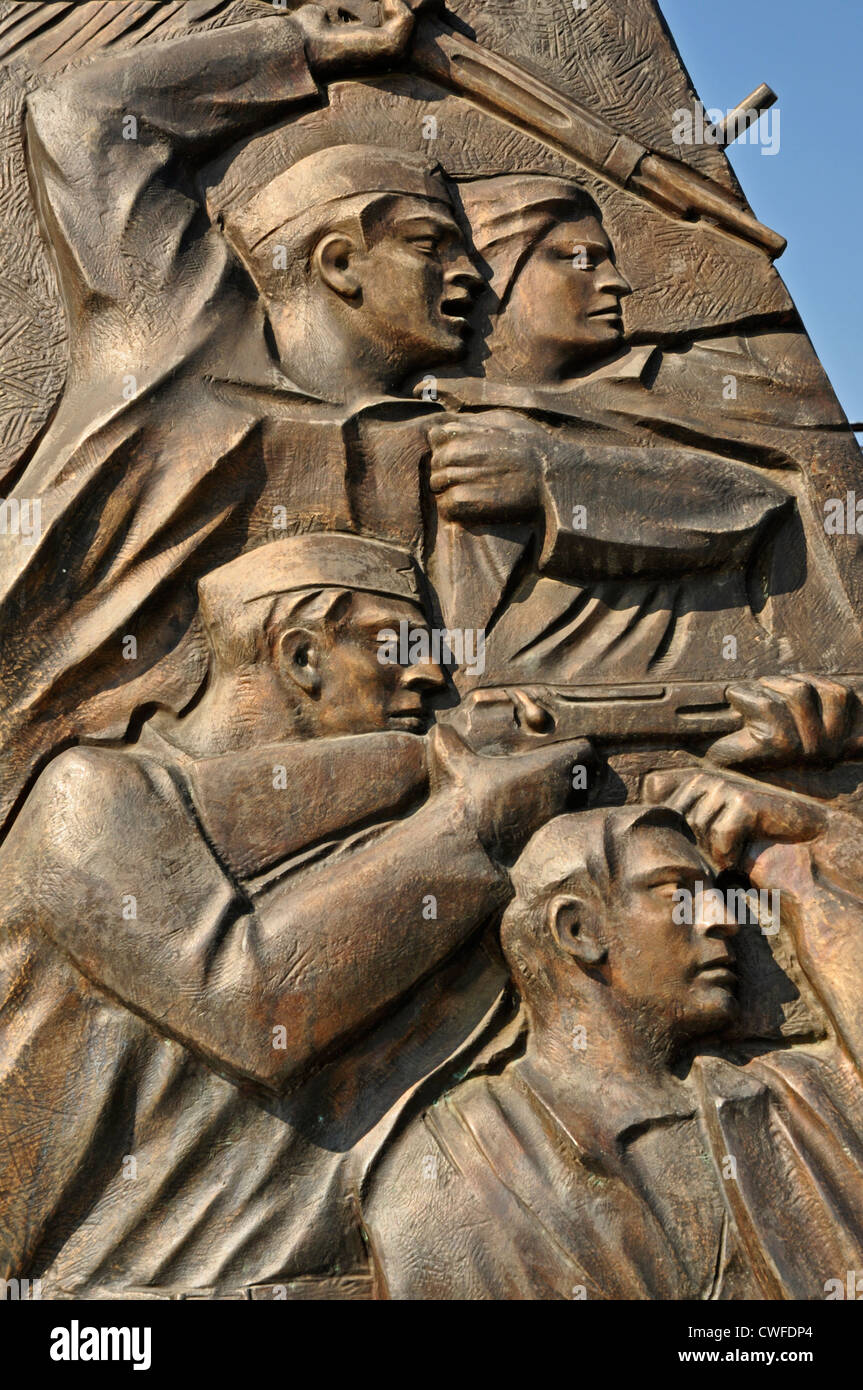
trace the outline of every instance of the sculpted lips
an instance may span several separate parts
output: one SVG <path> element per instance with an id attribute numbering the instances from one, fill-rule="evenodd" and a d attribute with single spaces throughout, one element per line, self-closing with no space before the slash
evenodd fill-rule
<path id="1" fill-rule="evenodd" d="M 608 304 L 593 311 L 586 316 L 590 318 L 615 319 L 620 319 L 622 315 L 619 301 L 616 300 Z"/>
<path id="2" fill-rule="evenodd" d="M 426 721 L 423 713 L 421 704 L 412 704 L 389 712 L 388 718 L 389 722 L 400 728 L 412 732 L 420 732 L 424 731 Z"/>
<path id="3" fill-rule="evenodd" d="M 460 326 L 467 326 L 472 302 L 472 297 L 469 293 L 460 295 L 456 294 L 449 294 L 446 299 L 441 302 L 440 311 L 443 316 L 452 320 Z"/>
<path id="4" fill-rule="evenodd" d="M 735 988 L 737 984 L 737 977 L 735 960 L 732 956 L 724 954 L 697 966 L 694 973 L 698 975 L 708 975 L 714 983 L 730 988 Z"/>

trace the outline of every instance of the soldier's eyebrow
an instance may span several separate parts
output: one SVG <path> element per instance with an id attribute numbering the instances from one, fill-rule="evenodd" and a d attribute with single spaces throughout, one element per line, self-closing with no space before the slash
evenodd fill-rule
<path id="1" fill-rule="evenodd" d="M 409 636 L 418 631 L 426 631 L 426 626 L 421 619 L 413 620 L 406 620 L 402 618 L 383 617 L 385 618 L 371 618 L 367 620 L 360 620 L 355 626 L 360 630 L 378 636 L 383 632 L 398 631 L 401 622 L 407 621 Z"/>
<path id="2" fill-rule="evenodd" d="M 699 875 L 704 875 L 706 871 L 700 864 L 695 864 L 690 860 L 671 862 L 650 868 L 642 873 L 633 875 L 632 882 L 638 886 L 646 887 L 657 886 L 663 883 L 674 881 L 683 877 L 695 878 Z"/>
<path id="3" fill-rule="evenodd" d="M 611 249 L 608 244 L 588 239 L 571 238 L 567 236 L 566 241 L 567 245 L 572 245 L 579 249 L 584 249 L 586 252 L 606 255 L 610 255 Z"/>
<path id="4" fill-rule="evenodd" d="M 431 227 L 436 233 L 445 232 L 454 232 L 459 235 L 458 226 L 452 218 L 433 212 L 425 214 L 416 213 L 397 219 L 396 224 L 400 229 L 407 230 Z"/>

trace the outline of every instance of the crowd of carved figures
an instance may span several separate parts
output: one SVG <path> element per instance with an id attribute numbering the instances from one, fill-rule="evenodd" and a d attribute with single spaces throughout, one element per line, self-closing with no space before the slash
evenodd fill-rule
<path id="1" fill-rule="evenodd" d="M 55 277 L 69 335 L 66 386 L 4 486 L 39 527 L 0 536 L 0 977 L 0 1276 L 39 1278 L 44 1298 L 820 1299 L 863 1262 L 863 830 L 858 809 L 863 647 L 857 545 L 831 544 L 820 521 L 824 499 L 860 461 L 803 330 L 787 307 L 685 331 L 629 331 L 646 250 L 618 234 L 582 168 L 545 148 L 511 157 L 512 126 L 485 114 L 501 153 L 474 170 L 451 155 L 473 120 L 437 146 L 418 131 L 430 97 L 410 58 L 426 8 L 387 0 L 342 22 L 319 7 L 248 6 L 237 21 L 98 53 L 30 81 L 22 107 L 29 204 Z M 388 91 L 417 116 L 410 140 L 385 116 Z M 275 131 L 297 154 L 276 169 L 259 140 Z M 731 261 L 745 252 L 727 229 L 706 228 Z M 457 635 L 473 660 L 447 659 Z M 745 248 L 772 277 L 766 250 Z"/>

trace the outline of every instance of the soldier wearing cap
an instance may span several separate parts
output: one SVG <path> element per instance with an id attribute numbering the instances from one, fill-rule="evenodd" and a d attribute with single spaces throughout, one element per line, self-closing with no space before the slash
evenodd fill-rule
<path id="1" fill-rule="evenodd" d="M 343 145 L 308 157 L 225 213 L 205 209 L 205 167 L 238 141 L 318 99 L 318 82 L 397 57 L 407 43 L 413 18 L 401 0 L 384 0 L 381 26 L 327 24 L 316 5 L 162 43 L 100 59 L 41 88 L 28 101 L 27 138 L 34 193 L 69 309 L 70 367 L 66 390 L 31 460 L 14 481 L 22 496 L 41 500 L 42 533 L 30 546 L 0 546 L 0 628 L 11 637 L 1 652 L 0 823 L 41 758 L 65 740 L 122 731 L 137 706 L 154 700 L 181 709 L 199 676 L 197 647 L 188 635 L 199 575 L 262 542 L 306 530 L 343 529 L 410 543 L 421 525 L 417 479 L 401 477 L 397 450 L 380 485 L 349 455 L 357 408 L 370 400 L 402 414 L 401 379 L 464 351 L 466 307 L 475 281 L 440 173 L 425 159 L 371 146 Z"/>
<path id="2" fill-rule="evenodd" d="M 201 581 L 200 597 L 210 656 L 206 685 L 187 715 L 154 717 L 134 745 L 77 747 L 55 757 L 38 779 L 0 851 L 5 893 L 1 1031 L 18 1045 L 4 1057 L 0 1087 L 10 1140 L 0 1145 L 0 1189 L 5 1203 L 0 1275 L 41 1277 L 44 1297 L 294 1297 L 363 1296 L 372 1292 L 364 1250 L 348 1206 L 350 1154 L 378 1142 L 411 1089 L 460 1064 L 500 1011 L 503 971 L 482 935 L 509 895 L 506 867 L 535 828 L 566 804 L 573 761 L 584 761 L 585 745 L 557 745 L 508 759 L 477 756 L 440 727 L 421 737 L 422 698 L 444 684 L 433 664 L 402 667 L 378 660 L 378 632 L 403 622 L 425 626 L 414 563 L 404 550 L 360 537 L 319 535 L 274 542 L 230 562 Z"/>
<path id="3" fill-rule="evenodd" d="M 488 626 L 487 666 L 490 679 L 557 683 L 755 675 L 783 669 L 844 670 L 860 651 L 860 629 L 847 604 L 856 576 L 839 549 L 824 555 L 812 437 L 822 429 L 817 449 L 842 454 L 838 425 L 822 425 L 839 407 L 826 401 L 797 330 L 738 336 L 731 332 L 674 349 L 625 342 L 622 300 L 633 290 L 621 272 L 598 205 L 573 178 L 528 173 L 463 180 L 458 191 L 487 287 L 477 306 L 475 374 L 440 386 L 461 413 L 432 424 L 430 484 L 439 510 L 436 549 L 430 568 L 449 626 Z M 807 614 L 831 614 L 825 628 L 838 635 L 830 652 Z"/>

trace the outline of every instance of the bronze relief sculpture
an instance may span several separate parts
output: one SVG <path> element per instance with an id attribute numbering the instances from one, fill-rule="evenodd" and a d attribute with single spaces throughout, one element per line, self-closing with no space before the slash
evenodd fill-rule
<path id="1" fill-rule="evenodd" d="M 785 243 L 753 216 L 718 145 L 675 145 L 672 114 L 696 100 L 654 0 L 271 4 L 250 0 L 162 5 L 0 5 L 6 205 L 16 214 L 0 234 L 11 404 L 0 412 L 0 707 L 3 905 L 0 923 L 0 1278 L 37 1281 L 43 1299 L 814 1299 L 863 1265 L 863 1017 L 860 1002 L 863 589 L 856 531 L 830 532 L 824 512 L 859 482 L 860 452 L 772 262 Z"/>

